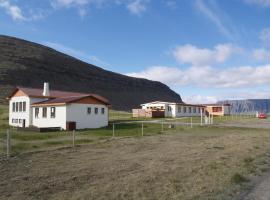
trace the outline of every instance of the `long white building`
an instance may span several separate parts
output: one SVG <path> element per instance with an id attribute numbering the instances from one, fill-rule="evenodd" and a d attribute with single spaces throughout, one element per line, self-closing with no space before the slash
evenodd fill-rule
<path id="1" fill-rule="evenodd" d="M 8 97 L 9 101 L 9 125 L 16 127 L 31 127 L 31 126 L 39 128 L 57 128 L 65 130 L 92 128 L 100 128 L 108 125 L 109 117 L 109 102 L 104 98 L 95 94 L 89 94 L 69 92 L 52 90 L 50 92 L 48 83 L 44 83 L 44 89 L 38 89 L 19 87 L 14 90 L 12 94 Z"/>
<path id="2" fill-rule="evenodd" d="M 164 111 L 164 117 L 189 117 L 205 115 L 205 106 L 201 105 L 196 105 L 181 103 L 166 102 L 158 101 L 154 101 L 156 102 L 151 102 L 143 104 L 141 104 L 142 109 L 145 110 L 149 110 L 156 111 L 156 110 L 160 111 Z"/>

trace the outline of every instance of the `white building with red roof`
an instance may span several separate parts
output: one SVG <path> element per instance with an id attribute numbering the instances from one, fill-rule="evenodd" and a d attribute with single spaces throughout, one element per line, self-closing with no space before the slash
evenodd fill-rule
<path id="1" fill-rule="evenodd" d="M 189 117 L 204 116 L 205 114 L 205 106 L 203 105 L 199 105 L 182 103 L 168 102 L 159 101 L 156 101 L 152 102 L 141 104 L 142 111 L 143 110 L 152 112 L 157 111 L 164 112 L 163 117 Z"/>
<path id="2" fill-rule="evenodd" d="M 107 99 L 96 94 L 92 94 L 69 92 L 63 91 L 49 90 L 49 83 L 44 83 L 44 89 L 38 89 L 21 87 L 17 87 L 9 97 L 9 125 L 16 127 L 26 127 L 49 128 L 57 128 L 65 130 L 95 128 L 104 127 L 108 125 L 109 116 L 109 108 L 110 104 Z"/>

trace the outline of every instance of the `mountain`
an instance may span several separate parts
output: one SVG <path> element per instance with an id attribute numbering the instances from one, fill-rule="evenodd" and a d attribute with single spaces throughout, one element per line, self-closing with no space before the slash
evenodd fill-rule
<path id="1" fill-rule="evenodd" d="M 245 100 L 236 100 L 220 101 L 217 103 L 228 103 L 232 105 L 232 112 L 235 113 L 252 112 L 257 112 L 255 111 L 261 112 L 270 113 L 270 99 L 249 99 Z"/>
<path id="2" fill-rule="evenodd" d="M 45 46 L 13 37 L 0 35 L 0 99 L 2 102 L 15 86 L 22 86 L 36 88 L 42 88 L 45 81 L 49 82 L 52 89 L 79 92 L 96 93 L 108 98 L 114 109 L 121 110 L 129 110 L 132 108 L 137 107 L 142 103 L 159 100 L 164 101 L 182 102 L 180 95 L 171 90 L 168 86 L 159 82 L 145 79 L 130 77 L 102 69 L 102 68 L 89 64 Z"/>

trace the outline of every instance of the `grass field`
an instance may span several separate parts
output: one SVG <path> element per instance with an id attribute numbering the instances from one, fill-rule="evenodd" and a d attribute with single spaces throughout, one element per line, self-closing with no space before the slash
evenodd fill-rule
<path id="1" fill-rule="evenodd" d="M 260 129 L 220 127 L 197 127 L 193 128 L 184 128 L 180 131 L 170 133 L 153 135 L 145 137 L 119 137 L 112 139 L 106 139 L 80 146 L 75 149 L 69 148 L 17 155 L 8 162 L 0 162 L 0 176 L 0 199 L 124 199 L 230 199 L 241 189 L 240 185 L 249 181 L 250 175 L 259 174 L 269 170 L 270 152 L 270 134 L 269 129 Z"/>
<path id="2" fill-rule="evenodd" d="M 142 122 L 135 122 L 129 113 L 110 111 L 110 126 L 102 129 L 76 131 L 76 148 L 72 148 L 72 133 L 66 131 L 46 133 L 20 132 L 11 129 L 12 147 L 12 156 L 10 160 L 0 159 L 0 199 L 232 199 L 243 187 L 249 181 L 250 177 L 268 171 L 270 167 L 270 119 L 261 120 L 245 116 L 214 118 L 215 126 L 190 126 L 190 118 L 174 119 L 161 119 L 165 124 L 143 121 L 143 138 L 142 134 Z M 6 136 L 5 131 L 7 127 L 7 106 L 0 106 L 0 154 L 4 155 L 5 151 L 4 141 Z M 199 123 L 201 118 L 192 118 L 193 123 Z M 115 137 L 112 137 L 112 123 L 114 123 Z M 172 124 L 176 124 L 175 128 L 168 128 Z M 126 121 L 131 123 L 120 123 Z"/>
<path id="3" fill-rule="evenodd" d="M 190 117 L 174 119 L 172 118 L 164 119 L 153 119 L 161 122 L 155 123 L 150 123 L 150 118 L 145 119 L 137 118 L 133 119 L 131 113 L 118 111 L 110 111 L 109 115 L 110 121 L 110 125 L 106 128 L 76 131 L 76 144 L 86 144 L 98 142 L 105 139 L 110 139 L 113 135 L 113 123 L 114 125 L 114 136 L 119 137 L 136 137 L 154 135 L 165 133 L 175 133 L 185 131 L 192 127 L 190 125 L 191 119 Z M 72 144 L 72 132 L 65 131 L 45 133 L 27 132 L 20 132 L 15 129 L 10 129 L 11 139 L 11 151 L 12 155 L 16 155 L 20 153 L 63 147 L 70 147 Z M 5 141 L 6 137 L 6 130 L 8 127 L 8 111 L 7 106 L 1 105 L 0 108 L 0 155 L 4 155 L 6 151 Z M 215 117 L 215 123 L 219 123 L 235 121 L 236 117 Z M 201 121 L 200 117 L 193 117 L 192 122 L 198 125 Z M 143 132 L 142 129 L 142 123 L 139 121 L 144 121 L 143 126 Z M 175 126 L 173 128 L 169 128 L 170 124 Z M 124 120 L 128 123 L 123 123 Z"/>

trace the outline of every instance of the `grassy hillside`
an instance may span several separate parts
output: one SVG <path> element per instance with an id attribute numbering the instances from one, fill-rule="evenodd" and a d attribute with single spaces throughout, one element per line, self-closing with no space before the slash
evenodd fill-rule
<path id="1" fill-rule="evenodd" d="M 102 69 L 102 68 L 83 62 L 70 56 L 66 55 L 48 47 L 27 41 L 16 38 L 0 35 L 0 100 L 4 100 L 8 93 L 16 86 L 22 86 L 38 88 L 42 88 L 45 81 L 49 82 L 51 89 L 93 93 L 97 93 L 109 99 L 114 109 L 121 110 L 129 110 L 145 102 L 158 100 L 165 101 L 182 102 L 181 97 L 167 86 L 159 82 L 143 79 L 130 77 Z"/>
<path id="2" fill-rule="evenodd" d="M 8 127 L 8 106 L 6 105 L 1 105 L 0 103 L 0 130 Z"/>

